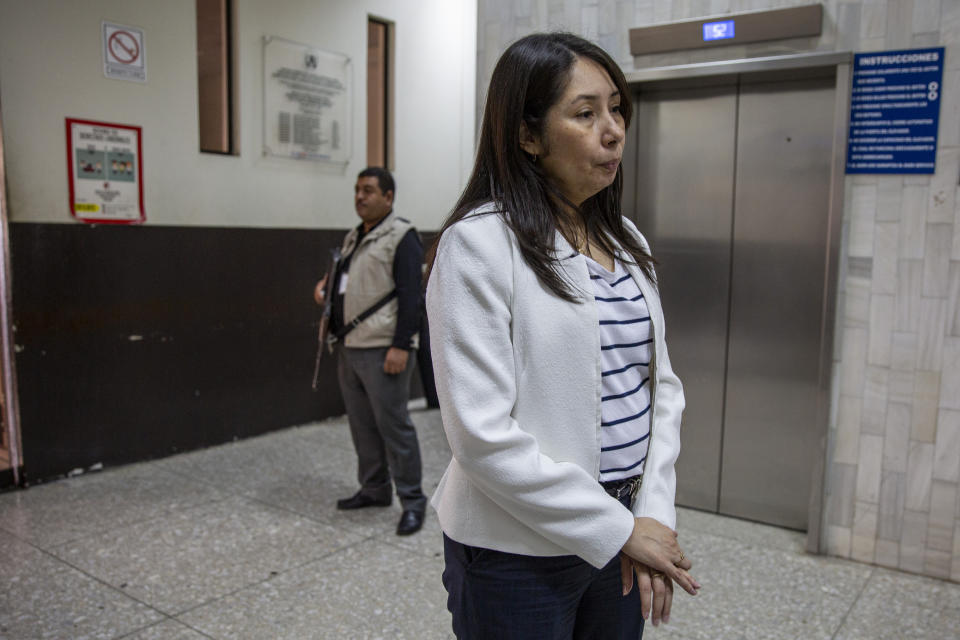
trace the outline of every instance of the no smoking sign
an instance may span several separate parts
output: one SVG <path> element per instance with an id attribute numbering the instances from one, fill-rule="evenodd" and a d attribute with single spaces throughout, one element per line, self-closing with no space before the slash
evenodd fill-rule
<path id="1" fill-rule="evenodd" d="M 104 73 L 106 77 L 116 79 L 141 82 L 146 82 L 146 68 L 143 30 L 133 27 L 103 22 L 103 39 Z"/>

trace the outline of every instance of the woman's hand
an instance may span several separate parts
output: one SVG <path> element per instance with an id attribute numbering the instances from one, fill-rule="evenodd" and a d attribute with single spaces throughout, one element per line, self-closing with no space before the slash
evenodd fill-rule
<path id="1" fill-rule="evenodd" d="M 641 613 L 645 620 L 652 618 L 652 625 L 657 626 L 661 621 L 668 624 L 672 605 L 673 591 L 673 581 L 664 574 L 652 570 L 648 567 L 630 558 L 624 554 L 620 554 L 623 595 L 627 595 L 633 587 L 635 575 L 641 598 Z"/>
<path id="2" fill-rule="evenodd" d="M 635 518 L 633 531 L 621 551 L 632 559 L 656 571 L 664 573 L 691 595 L 695 595 L 701 585 L 686 571 L 692 567 L 692 563 L 681 550 L 677 542 L 677 533 L 653 518 Z"/>

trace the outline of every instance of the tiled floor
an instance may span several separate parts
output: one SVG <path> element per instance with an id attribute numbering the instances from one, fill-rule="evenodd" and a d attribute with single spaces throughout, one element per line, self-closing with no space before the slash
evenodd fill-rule
<path id="1" fill-rule="evenodd" d="M 132 638 L 136 640 L 370 638 L 423 640 L 452 637 L 440 574 L 442 568 L 440 531 L 431 512 L 423 532 L 406 539 L 393 535 L 400 507 L 345 513 L 335 511 L 334 500 L 352 493 L 355 461 L 344 420 L 333 420 L 158 461 L 109 470 L 0 495 L 0 639 Z M 803 553 L 803 534 L 684 509 L 680 510 L 680 538 L 704 587 L 695 599 L 679 593 L 670 625 L 646 631 L 647 639 L 786 638 L 854 640 L 960 638 L 960 585 Z M 413 413 L 422 438 L 426 489 L 434 489 L 449 455 L 435 410 Z"/>

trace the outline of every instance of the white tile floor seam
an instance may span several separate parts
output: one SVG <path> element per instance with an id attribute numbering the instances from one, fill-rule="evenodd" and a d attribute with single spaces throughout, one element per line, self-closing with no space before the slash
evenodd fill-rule
<path id="1" fill-rule="evenodd" d="M 847 611 L 843 615 L 836 629 L 830 639 L 831 640 L 835 640 L 849 617 L 856 607 L 867 588 L 871 578 L 873 577 L 875 571 L 871 570 L 867 578 L 861 586 L 856 596 Z"/>
<path id="2" fill-rule="evenodd" d="M 112 640 L 147 640 L 148 638 L 159 640 L 195 640 L 199 638 L 204 638 L 216 640 L 213 636 L 207 635 L 173 618 L 168 618 L 143 628 L 134 630 L 128 633 L 118 637 Z M 190 635 L 184 635 L 182 630 L 187 630 Z M 179 634 L 175 635 L 172 630 L 175 629 Z M 171 628 L 171 631 L 165 631 L 166 628 Z M 175 628 L 170 626 L 175 624 Z"/>
<path id="3" fill-rule="evenodd" d="M 239 587 L 233 591 L 222 594 L 208 600 L 196 604 L 174 614 L 170 614 L 157 610 L 169 619 L 176 620 L 195 611 L 215 604 L 235 596 L 249 589 L 255 588 L 260 585 L 276 578 L 284 573 L 304 569 L 313 564 L 321 562 L 336 554 L 343 552 L 351 547 L 361 545 L 370 539 L 360 539 L 344 547 L 339 548 L 324 555 L 312 559 L 299 565 L 292 566 L 283 571 L 274 572 L 259 581 Z"/>
<path id="4" fill-rule="evenodd" d="M 251 439 L 0 494 L 0 639 L 91 638 L 134 640 L 392 638 L 451 639 L 445 592 L 441 584 L 442 537 L 435 513 L 429 510 L 423 531 L 407 538 L 394 535 L 401 506 L 346 512 L 336 511 L 334 501 L 355 491 L 355 459 L 344 419 L 293 427 Z M 677 594 L 671 624 L 646 629 L 646 640 L 782 639 L 853 640 L 956 640 L 960 626 L 960 585 L 839 559 L 805 554 L 805 534 L 682 508 L 677 510 L 680 541 L 695 563 L 694 573 L 705 586 L 699 597 Z M 425 492 L 433 492 L 450 456 L 436 411 L 415 411 L 412 416 L 421 436 Z"/>
<path id="5" fill-rule="evenodd" d="M 63 564 L 114 593 L 121 596 L 126 599 L 133 601 L 147 608 L 162 617 L 155 624 L 161 623 L 165 620 L 173 619 L 173 617 L 140 600 L 133 596 L 95 576 L 55 556 L 51 556 Z"/>

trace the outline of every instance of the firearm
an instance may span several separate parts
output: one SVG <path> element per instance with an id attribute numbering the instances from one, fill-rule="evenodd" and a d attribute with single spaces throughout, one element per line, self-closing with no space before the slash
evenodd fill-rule
<path id="1" fill-rule="evenodd" d="M 324 297 L 323 308 L 318 331 L 318 344 L 312 383 L 313 392 L 318 390 L 320 365 L 325 349 L 330 348 L 332 351 L 332 344 L 328 345 L 328 337 L 332 307 L 334 281 L 336 276 L 336 270 L 341 258 L 341 250 L 337 247 L 331 250 L 331 258 L 324 290 Z"/>

